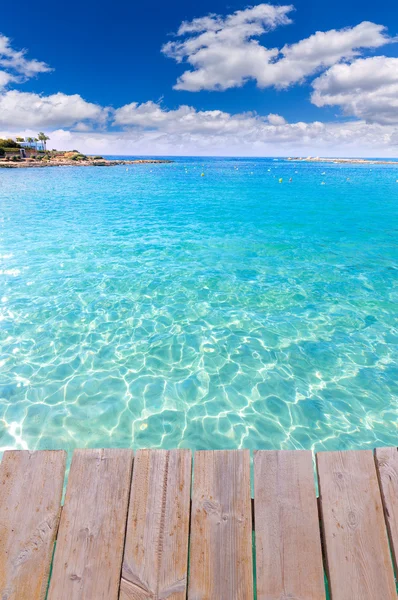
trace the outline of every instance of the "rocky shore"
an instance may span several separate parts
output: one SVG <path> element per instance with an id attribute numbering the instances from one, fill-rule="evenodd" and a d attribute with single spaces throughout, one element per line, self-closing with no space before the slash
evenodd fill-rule
<path id="1" fill-rule="evenodd" d="M 375 159 L 353 158 L 332 158 L 310 157 L 296 157 L 294 158 L 288 158 L 287 160 L 295 162 L 315 162 L 341 164 L 393 164 L 398 165 L 398 161 Z"/>
<path id="2" fill-rule="evenodd" d="M 99 159 L 87 157 L 83 160 L 69 159 L 58 159 L 38 160 L 31 158 L 17 160 L 15 161 L 0 159 L 0 168 L 35 168 L 58 167 L 87 167 L 91 166 L 106 167 L 121 165 L 147 164 L 170 163 L 174 161 L 163 159 L 147 159 L 125 160 L 112 160 L 101 158 Z"/>

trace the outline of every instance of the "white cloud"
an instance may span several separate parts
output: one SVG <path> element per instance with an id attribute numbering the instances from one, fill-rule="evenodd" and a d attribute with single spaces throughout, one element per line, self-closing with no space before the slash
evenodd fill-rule
<path id="1" fill-rule="evenodd" d="M 281 115 L 271 113 L 271 114 L 268 115 L 268 122 L 272 125 L 283 125 L 287 122 L 286 121 Z"/>
<path id="2" fill-rule="evenodd" d="M 68 124 L 59 128 L 45 129 L 50 133 L 52 147 L 59 149 L 77 148 L 84 152 L 106 154 L 192 155 L 303 156 L 309 155 L 356 156 L 376 155 L 381 156 L 390 156 L 398 153 L 398 127 L 375 124 L 368 124 L 363 121 L 341 123 L 303 122 L 288 123 L 281 115 L 273 114 L 262 116 L 252 113 L 233 114 L 219 110 L 199 111 L 189 106 L 182 106 L 172 111 L 152 101 L 141 104 L 133 102 L 114 111 L 114 125 L 124 127 L 123 131 L 88 130 L 75 109 L 68 113 L 70 121 L 75 123 L 72 130 L 67 130 Z M 18 129 L 14 134 L 26 137 L 36 133 L 36 129 L 44 127 L 42 120 Z M 67 120 L 65 111 L 53 121 Z M 9 136 L 10 130 L 0 133 L 0 137 Z M 93 114 L 101 114 L 101 107 L 96 107 Z"/>
<path id="3" fill-rule="evenodd" d="M 51 71 L 51 69 L 46 63 L 33 59 L 26 58 L 26 50 L 16 50 L 11 46 L 10 39 L 0 33 L 0 126 L 4 126 L 10 131 L 23 128 L 31 128 L 77 127 L 82 130 L 88 128 L 94 123 L 104 124 L 110 111 L 95 104 L 85 101 L 79 94 L 67 95 L 60 92 L 49 96 L 13 90 L 4 91 L 10 83 L 20 83 L 40 73 Z"/>
<path id="4" fill-rule="evenodd" d="M 398 124 L 398 58 L 380 56 L 371 58 L 359 59 L 350 64 L 340 64 L 334 66 L 313 82 L 314 91 L 311 98 L 312 102 L 317 106 L 340 106 L 345 114 L 358 117 L 371 123 L 390 124 Z"/>
<path id="5" fill-rule="evenodd" d="M 269 50 L 253 39 L 278 26 L 292 22 L 287 15 L 294 9 L 292 5 L 276 6 L 268 4 L 262 4 L 234 13 L 224 18 L 216 15 L 195 19 L 190 22 L 183 22 L 177 33 L 178 36 L 187 36 L 181 41 L 173 41 L 163 45 L 162 52 L 180 62 L 185 59 L 195 70 L 185 72 L 179 79 L 174 88 L 195 91 L 203 89 L 217 89 L 221 90 L 241 85 L 249 78 L 257 79 L 259 66 L 268 64 L 278 53 L 276 49 Z"/>
<path id="6" fill-rule="evenodd" d="M 181 106 L 175 110 L 164 109 L 158 104 L 150 101 L 142 104 L 132 103 L 115 110 L 114 124 L 124 126 L 132 126 L 175 134 L 217 134 L 239 134 L 244 127 L 252 126 L 258 122 L 258 118 L 249 114 L 239 114 L 233 115 L 219 110 L 205 111 L 198 111 L 194 108 L 189 106 Z"/>
<path id="7" fill-rule="evenodd" d="M 180 63 L 184 60 L 194 68 L 184 72 L 174 87 L 179 90 L 198 91 L 205 89 L 210 90 L 222 90 L 243 85 L 249 79 L 255 80 L 260 88 L 272 86 L 283 88 L 301 81 L 320 70 L 331 66 L 342 60 L 351 59 L 358 55 L 360 49 L 377 48 L 389 42 L 384 26 L 369 22 L 363 22 L 356 26 L 339 30 L 319 31 L 313 35 L 294 44 L 285 46 L 281 49 L 263 47 L 255 38 L 278 26 L 292 23 L 288 15 L 294 7 L 290 5 L 276 7 L 268 4 L 261 4 L 252 8 L 237 12 L 224 18 L 214 15 L 196 19 L 190 22 L 183 22 L 177 33 L 181 40 L 169 42 L 162 47 L 163 53 Z"/>
<path id="8" fill-rule="evenodd" d="M 301 81 L 320 70 L 331 66 L 342 60 L 352 59 L 357 55 L 360 49 L 371 48 L 376 48 L 384 45 L 390 41 L 385 32 L 385 27 L 369 22 L 363 22 L 354 27 L 337 30 L 331 30 L 324 32 L 319 31 L 295 44 L 283 47 L 280 53 L 281 58 L 265 67 L 258 81 L 260 87 L 273 86 L 284 89 L 293 83 Z"/>
<path id="9" fill-rule="evenodd" d="M 0 71 L 0 90 L 1 90 L 7 86 L 10 82 L 15 81 L 16 78 L 11 74 L 5 71 Z"/>
<path id="10" fill-rule="evenodd" d="M 374 155 L 387 156 L 397 153 L 398 128 L 378 125 L 369 125 L 362 121 L 341 123 L 303 122 L 288 123 L 282 116 L 273 114 L 263 117 L 252 113 L 232 114 L 222 111 L 198 111 L 188 106 L 182 106 L 175 110 L 169 110 L 151 101 L 142 104 L 132 103 L 116 110 L 114 123 L 125 128 L 123 132 L 113 133 L 103 140 L 108 139 L 109 143 L 108 153 L 120 153 L 232 155 L 306 155 L 311 154 L 343 156 Z M 92 152 L 98 149 L 95 135 L 92 139 Z"/>
<path id="11" fill-rule="evenodd" d="M 398 153 L 398 127 L 375 124 L 368 124 L 363 121 L 341 123 L 303 122 L 288 123 L 280 115 L 270 114 L 266 118 L 252 113 L 232 114 L 221 111 L 197 111 L 193 107 L 183 106 L 175 110 L 168 110 L 151 101 L 143 104 L 133 103 L 115 111 L 115 121 L 126 128 L 122 131 L 68 131 L 63 128 L 50 131 L 51 145 L 59 149 L 77 148 L 84 152 L 106 154 L 191 155 L 303 156 L 312 155 L 339 156 L 391 156 Z M 16 133 L 24 137 L 32 135 L 36 130 L 24 129 Z M 0 138 L 9 135 L 7 131 L 0 133 Z"/>
<path id="12" fill-rule="evenodd" d="M 56 131 L 51 133 L 51 142 L 57 149 L 78 148 L 86 153 L 153 155 L 185 155 L 258 156 L 306 156 L 310 155 L 327 156 L 398 156 L 398 129 L 389 126 L 371 125 L 361 122 L 336 123 L 304 122 L 288 123 L 277 127 L 267 124 L 263 119 L 256 123 L 249 118 L 248 122 L 240 119 L 241 129 L 240 133 L 220 132 L 191 133 L 174 131 L 134 129 L 120 132 L 93 132 L 85 134 L 68 131 Z M 30 134 L 22 131 L 21 136 Z M 234 121 L 234 116 L 230 114 L 230 119 Z"/>
<path id="13" fill-rule="evenodd" d="M 51 68 L 44 62 L 34 59 L 26 59 L 26 50 L 16 50 L 12 48 L 9 38 L 4 35 L 0 34 L 0 66 L 8 71 L 10 70 L 26 78 L 32 77 L 40 73 L 51 71 Z"/>
<path id="14" fill-rule="evenodd" d="M 86 101 L 79 95 L 67 95 L 59 93 L 47 96 L 13 90 L 0 94 L 0 125 L 11 130 L 34 127 L 39 128 L 72 127 L 79 122 L 87 120 L 99 122 L 104 121 L 108 111 L 100 106 Z"/>

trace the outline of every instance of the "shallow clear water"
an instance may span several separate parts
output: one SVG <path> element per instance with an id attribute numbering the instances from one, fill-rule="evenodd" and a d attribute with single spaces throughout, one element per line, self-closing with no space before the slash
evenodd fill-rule
<path id="1" fill-rule="evenodd" d="M 342 449 L 398 443 L 398 332 L 397 325 L 398 275 L 398 166 L 370 166 L 298 164 L 268 159 L 178 159 L 174 164 L 103 168 L 65 168 L 0 171 L 0 448 L 39 448 L 99 446 L 222 448 L 285 448 Z"/>

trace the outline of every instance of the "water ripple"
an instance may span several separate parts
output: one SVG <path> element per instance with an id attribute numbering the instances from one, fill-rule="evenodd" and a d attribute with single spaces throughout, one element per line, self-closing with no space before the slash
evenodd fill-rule
<path id="1" fill-rule="evenodd" d="M 131 168 L 6 171 L 0 183 L 0 449 L 105 446 L 220 448 L 286 448 L 339 449 L 396 444 L 398 416 L 398 331 L 396 307 L 398 298 L 397 205 L 397 168 L 338 165 L 292 164 L 262 160 L 235 159 L 181 159 L 174 164 Z M 320 187 L 321 172 L 327 171 L 327 185 Z"/>

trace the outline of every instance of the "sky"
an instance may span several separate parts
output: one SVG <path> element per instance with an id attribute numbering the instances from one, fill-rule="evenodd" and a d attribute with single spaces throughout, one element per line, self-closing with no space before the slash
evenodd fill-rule
<path id="1" fill-rule="evenodd" d="M 167 3 L 156 0 L 149 2 L 87 0 L 75 6 L 44 0 L 38 4 L 29 0 L 21 0 L 17 3 L 3 2 L 0 16 L 0 136 L 33 136 L 43 130 L 51 138 L 48 147 L 60 150 L 76 148 L 83 152 L 109 155 L 342 156 L 398 157 L 398 3 L 394 0 L 336 0 L 329 2 L 298 0 L 292 3 L 256 3 L 212 1 Z"/>

